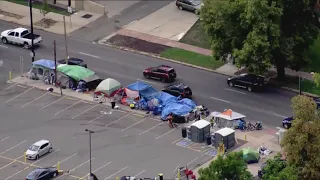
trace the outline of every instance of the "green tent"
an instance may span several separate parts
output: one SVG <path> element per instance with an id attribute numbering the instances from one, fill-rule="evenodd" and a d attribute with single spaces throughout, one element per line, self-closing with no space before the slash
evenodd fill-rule
<path id="1" fill-rule="evenodd" d="M 244 148 L 243 150 L 242 148 L 243 155 L 243 159 L 249 164 L 254 163 L 258 163 L 258 162 L 260 158 L 259 152 L 256 150 L 249 148 Z"/>
<path id="2" fill-rule="evenodd" d="M 116 91 L 120 89 L 122 87 L 120 83 L 117 81 L 113 79 L 109 78 L 104 80 L 97 86 L 97 87 L 95 91 L 96 92 L 101 92 L 105 94 L 106 96 L 110 97 L 114 96 Z"/>
<path id="3" fill-rule="evenodd" d="M 57 67 L 57 71 L 58 71 L 68 76 L 77 81 L 82 80 L 88 79 L 90 77 L 95 76 L 95 72 L 91 70 L 80 66 L 72 65 L 71 65 L 62 64 Z"/>

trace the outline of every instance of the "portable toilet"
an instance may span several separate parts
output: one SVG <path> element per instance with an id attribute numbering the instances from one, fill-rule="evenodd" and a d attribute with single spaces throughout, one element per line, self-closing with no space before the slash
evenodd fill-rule
<path id="1" fill-rule="evenodd" d="M 229 149 L 235 146 L 235 130 L 225 127 L 227 128 L 223 128 L 215 132 L 215 146 L 217 147 L 221 144 L 219 143 L 223 143 L 225 148 L 228 149 Z"/>
<path id="2" fill-rule="evenodd" d="M 209 122 L 205 120 L 199 120 L 190 125 L 191 135 L 191 141 L 200 143 L 204 142 L 206 137 L 209 135 L 210 135 L 210 122 Z"/>

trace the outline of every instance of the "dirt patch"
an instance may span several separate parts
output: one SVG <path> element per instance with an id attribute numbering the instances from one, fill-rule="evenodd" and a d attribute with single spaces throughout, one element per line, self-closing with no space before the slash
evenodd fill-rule
<path id="1" fill-rule="evenodd" d="M 56 23 L 58 22 L 51 19 L 49 19 L 43 18 L 43 19 L 34 23 L 36 26 L 40 26 L 46 28 L 48 28 L 52 26 Z"/>
<path id="2" fill-rule="evenodd" d="M 155 54 L 159 55 L 161 53 L 170 48 L 172 47 L 164 45 L 154 43 L 139 39 L 127 36 L 121 35 L 116 35 L 105 41 L 108 43 L 118 46 L 125 47 L 139 51 Z"/>
<path id="3" fill-rule="evenodd" d="M 1 14 L 5 16 L 12 17 L 18 19 L 22 19 L 24 16 L 19 15 L 12 13 L 4 11 L 0 9 L 0 14 Z"/>

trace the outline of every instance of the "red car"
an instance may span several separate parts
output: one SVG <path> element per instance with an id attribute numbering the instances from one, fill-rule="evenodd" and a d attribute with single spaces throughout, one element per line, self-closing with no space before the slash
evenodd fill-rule
<path id="1" fill-rule="evenodd" d="M 150 78 L 155 79 L 157 79 L 163 82 L 173 82 L 177 76 L 175 71 L 172 67 L 165 65 L 159 65 L 161 66 L 154 67 L 150 67 L 144 70 L 143 74 L 145 78 L 150 79 Z"/>

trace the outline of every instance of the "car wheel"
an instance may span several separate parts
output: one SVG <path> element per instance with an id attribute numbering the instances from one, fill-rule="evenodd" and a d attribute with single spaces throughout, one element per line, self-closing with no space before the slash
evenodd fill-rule
<path id="1" fill-rule="evenodd" d="M 164 83 L 167 81 L 165 80 L 167 79 L 163 78 L 160 80 Z"/>
<path id="2" fill-rule="evenodd" d="M 233 87 L 234 85 L 231 81 L 228 83 L 230 87 Z"/>
<path id="3" fill-rule="evenodd" d="M 53 174 L 53 177 L 56 177 L 57 175 L 57 173 L 55 171 Z"/>
<path id="4" fill-rule="evenodd" d="M 146 77 L 144 78 L 150 79 L 150 75 L 148 74 L 143 75 Z"/>
<path id="5" fill-rule="evenodd" d="M 24 42 L 23 46 L 25 49 L 29 49 L 29 46 L 27 42 Z"/>
<path id="6" fill-rule="evenodd" d="M 6 38 L 2 38 L 2 42 L 5 44 L 9 43 L 8 42 Z"/>
<path id="7" fill-rule="evenodd" d="M 39 155 L 36 155 L 35 159 L 38 160 L 39 159 Z"/>
<path id="8" fill-rule="evenodd" d="M 48 152 L 51 153 L 53 150 L 51 147 Z"/>
<path id="9" fill-rule="evenodd" d="M 247 88 L 249 92 L 252 92 L 252 87 L 250 86 Z"/>
<path id="10" fill-rule="evenodd" d="M 178 6 L 179 10 L 183 10 L 183 7 L 182 6 Z"/>
<path id="11" fill-rule="evenodd" d="M 287 129 L 289 128 L 288 124 L 283 124 L 283 126 L 286 130 Z"/>

